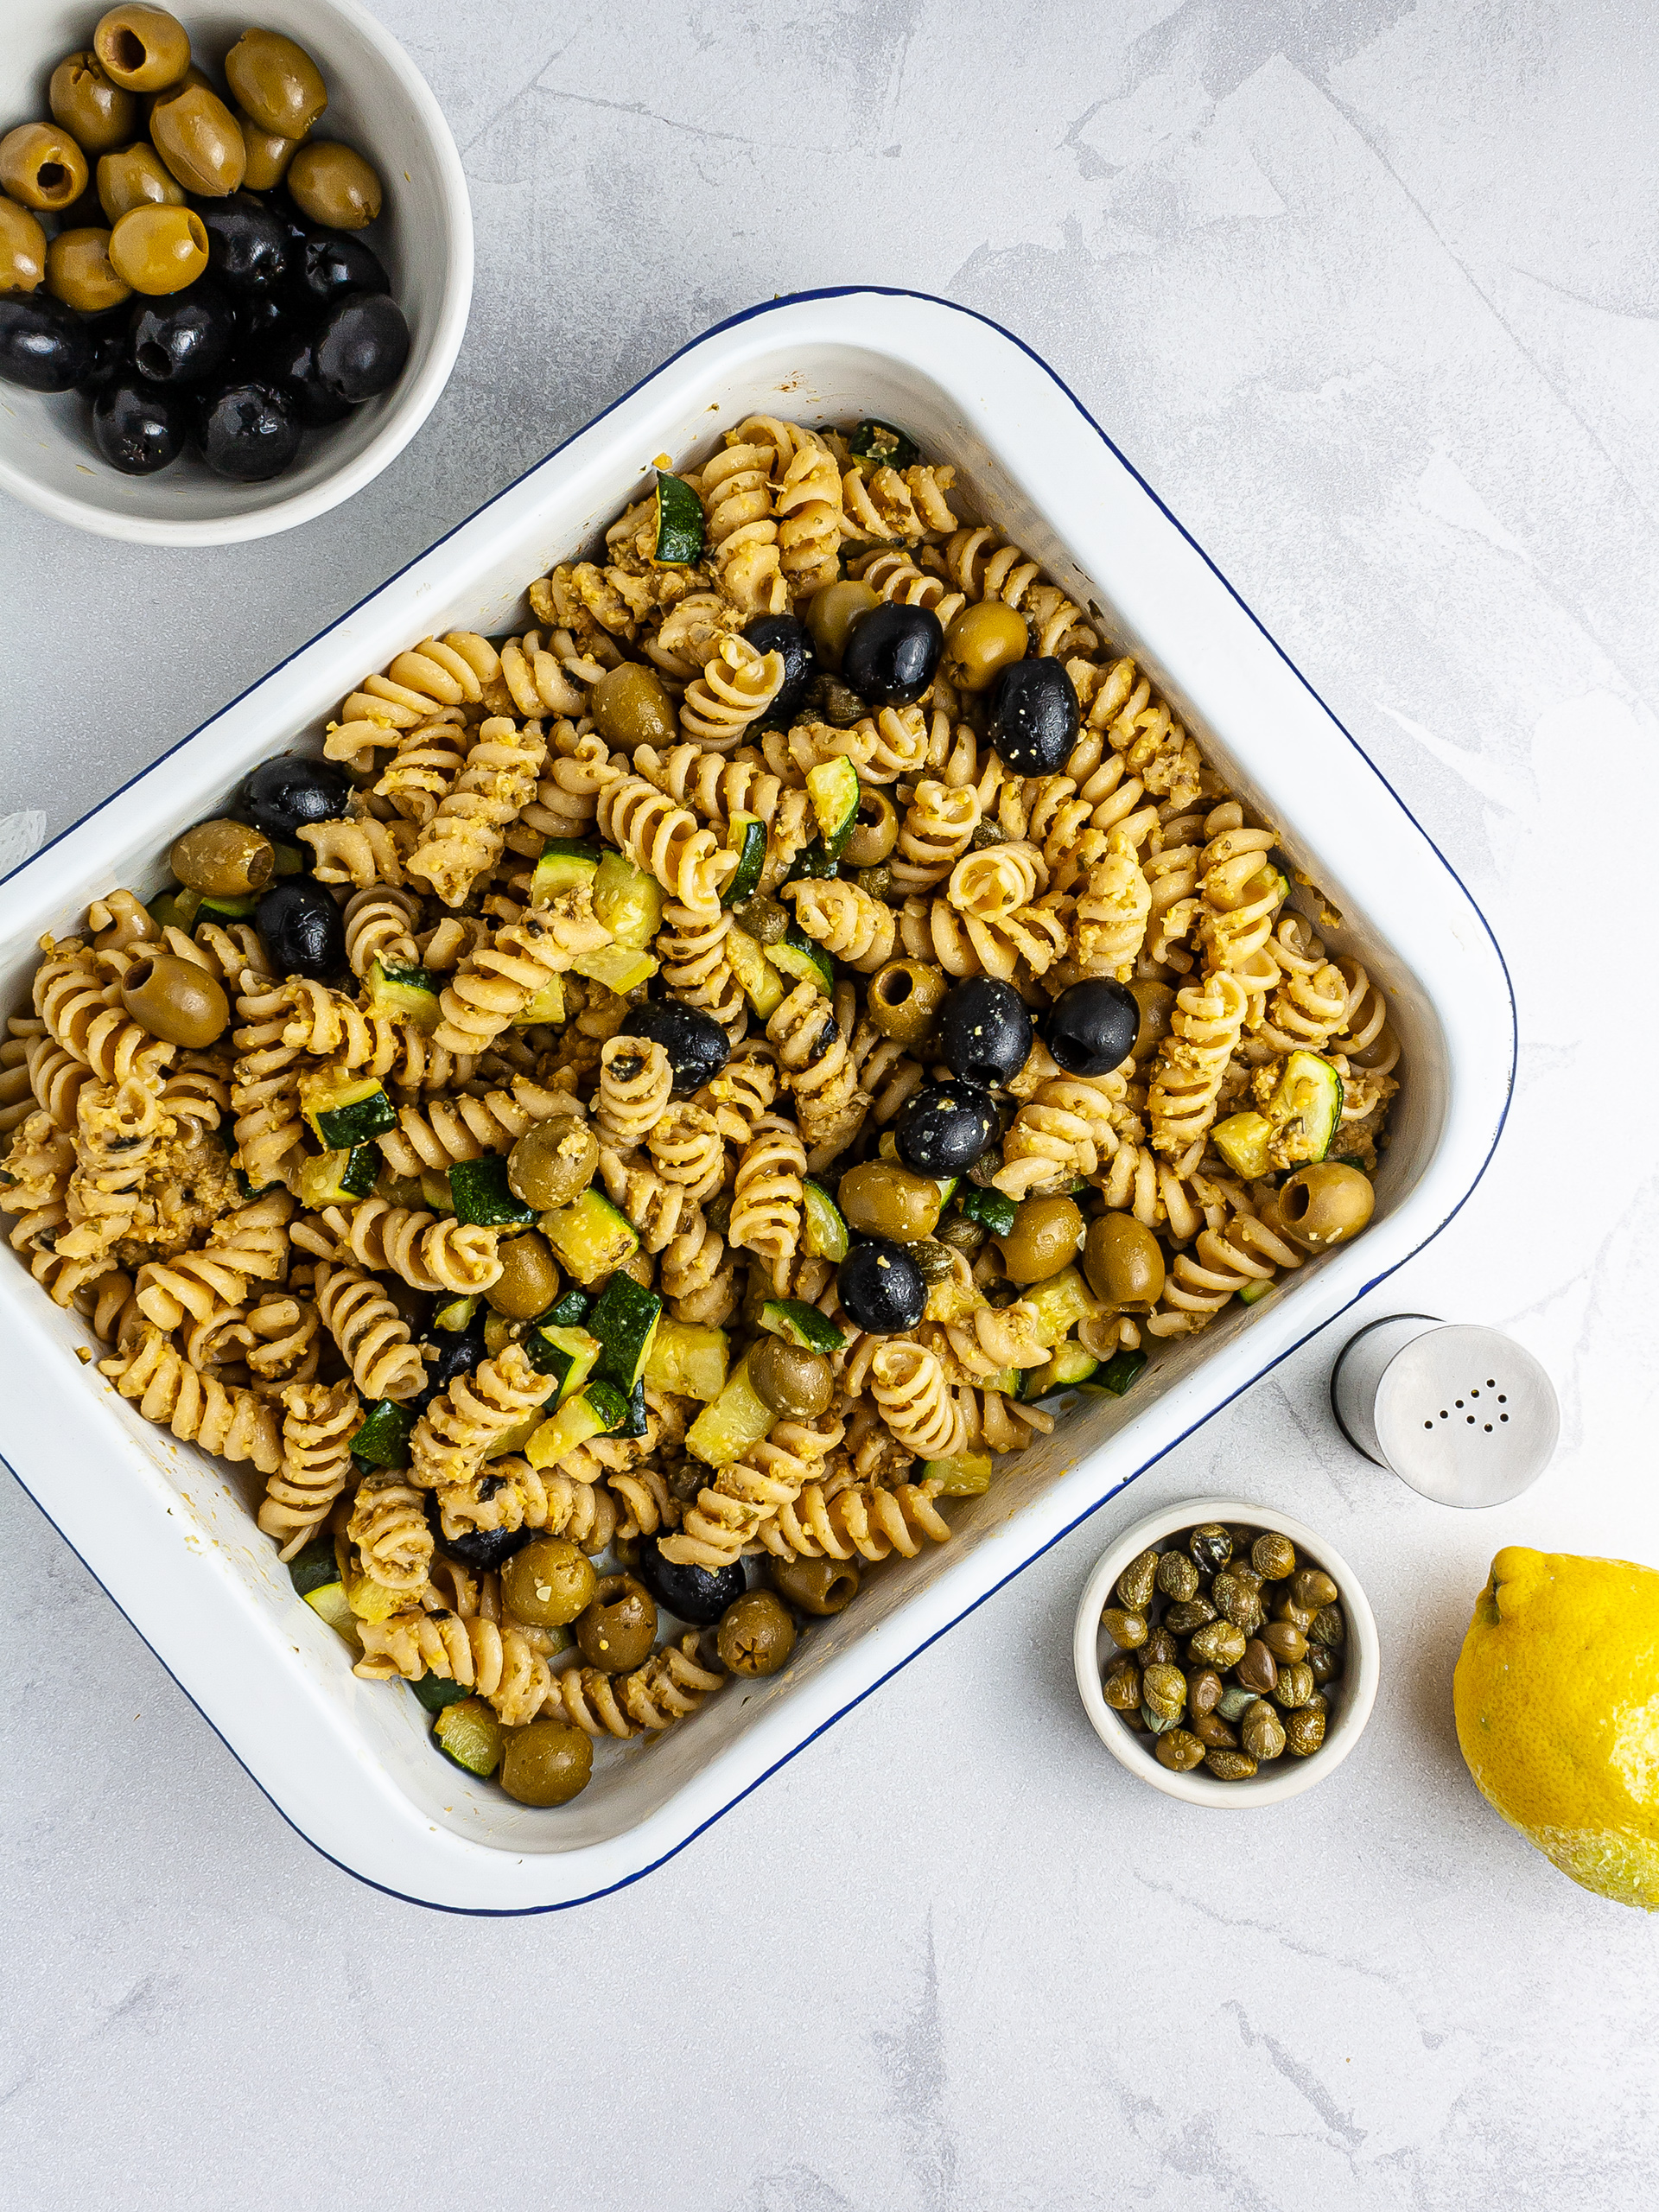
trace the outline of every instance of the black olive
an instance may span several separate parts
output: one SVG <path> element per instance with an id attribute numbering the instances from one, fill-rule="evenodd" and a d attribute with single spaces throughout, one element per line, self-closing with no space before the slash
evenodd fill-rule
<path id="1" fill-rule="evenodd" d="M 1080 982 L 1065 990 L 1043 1017 L 1043 1037 L 1056 1063 L 1069 1074 L 1085 1077 L 1103 1076 L 1118 1068 L 1131 1052 L 1140 1022 L 1139 1005 L 1127 987 L 1109 979 Z"/>
<path id="2" fill-rule="evenodd" d="M 237 298 L 269 293 L 286 278 L 296 250 L 289 226 L 258 199 L 248 193 L 238 193 L 226 199 L 196 199 L 190 202 L 209 235 L 208 273 Z"/>
<path id="3" fill-rule="evenodd" d="M 1032 1017 L 1019 993 L 1009 984 L 984 977 L 973 977 L 954 986 L 945 995 L 936 1018 L 939 1054 L 954 1075 L 981 1088 L 1011 1083 L 1027 1062 L 1033 1039 Z"/>
<path id="4" fill-rule="evenodd" d="M 1022 777 L 1058 773 L 1076 741 L 1080 722 L 1080 709 L 1076 690 L 1063 664 L 1056 658 L 1036 658 L 1014 662 L 1004 669 L 993 688 L 988 736 L 1006 766 Z"/>
<path id="5" fill-rule="evenodd" d="M 226 295 L 204 276 L 175 295 L 140 300 L 130 313 L 130 341 L 134 365 L 146 379 L 157 384 L 197 384 L 214 374 L 228 359 L 236 334 L 235 316 Z"/>
<path id="6" fill-rule="evenodd" d="M 995 1104 L 988 1091 L 973 1083 L 956 1080 L 924 1084 L 906 1103 L 894 1127 L 900 1160 L 915 1171 L 934 1176 L 963 1174 L 978 1161 L 996 1134 L 997 1118 Z"/>
<path id="7" fill-rule="evenodd" d="M 267 364 L 274 353 L 306 325 L 281 300 L 268 294 L 257 294 L 241 297 L 235 302 L 235 334 L 231 358 L 236 365 L 252 374 L 267 375 Z"/>
<path id="8" fill-rule="evenodd" d="M 243 790 L 242 806 L 251 822 L 270 839 L 292 842 L 298 829 L 304 824 L 345 817 L 353 789 L 345 770 L 328 761 L 288 753 L 267 760 L 251 772 Z"/>
<path id="9" fill-rule="evenodd" d="M 427 1382 L 420 1393 L 410 1402 L 410 1409 L 418 1414 L 445 1390 L 458 1374 L 472 1373 L 488 1354 L 485 1336 L 486 1311 L 481 1305 L 467 1328 L 454 1331 L 430 1328 L 418 1340 L 420 1349 L 436 1348 L 438 1357 L 427 1367 Z M 448 1301 L 447 1293 L 439 1300 L 440 1304 Z"/>
<path id="10" fill-rule="evenodd" d="M 707 1626 L 717 1623 L 729 1605 L 746 1591 L 745 1570 L 740 1560 L 715 1571 L 692 1565 L 677 1565 L 662 1558 L 657 1537 L 648 1535 L 639 1540 L 637 1574 L 655 1601 L 665 1611 L 695 1626 Z"/>
<path id="11" fill-rule="evenodd" d="M 387 273 L 376 255 L 358 239 L 339 232 L 302 226 L 296 234 L 290 225 L 290 237 L 296 237 L 296 248 L 291 257 L 285 290 L 289 304 L 301 314 L 315 314 L 330 308 L 340 297 L 354 293 L 387 293 L 391 286 Z"/>
<path id="12" fill-rule="evenodd" d="M 719 1073 L 729 1056 L 729 1046 L 724 1031 L 709 1014 L 668 999 L 633 1010 L 622 1023 L 621 1034 L 655 1040 L 663 1046 L 673 1071 L 673 1095 L 685 1096 Z"/>
<path id="13" fill-rule="evenodd" d="M 187 434 L 186 404 L 181 394 L 149 384 L 130 373 L 99 391 L 93 404 L 93 438 L 102 456 L 122 473 L 136 475 L 149 474 L 171 463 L 183 449 Z"/>
<path id="14" fill-rule="evenodd" d="M 871 1239 L 854 1244 L 837 1270 L 837 1291 L 842 1308 L 858 1327 L 873 1334 L 890 1334 L 914 1328 L 923 1318 L 927 1297 L 925 1282 L 913 1258 L 902 1245 L 883 1239 Z"/>
<path id="15" fill-rule="evenodd" d="M 0 292 L 0 378 L 32 391 L 52 393 L 66 391 L 78 384 L 92 365 L 95 345 L 87 323 L 56 298 L 42 292 Z"/>
<path id="16" fill-rule="evenodd" d="M 86 319 L 84 326 L 93 343 L 93 358 L 90 367 L 78 381 L 76 389 L 86 397 L 93 397 L 111 384 L 120 372 L 131 368 L 128 346 L 129 310 L 124 306 L 99 317 Z"/>
<path id="17" fill-rule="evenodd" d="M 388 389 L 400 375 L 408 357 L 410 341 L 408 324 L 397 303 L 386 294 L 349 295 L 332 308 L 317 327 L 314 345 L 315 373 L 322 388 L 337 399 L 354 405 Z"/>
<path id="18" fill-rule="evenodd" d="M 352 410 L 352 403 L 337 397 L 322 385 L 317 375 L 315 339 L 308 332 L 290 323 L 282 336 L 267 350 L 260 372 L 289 396 L 307 427 L 323 427 L 344 419 Z"/>
<path id="19" fill-rule="evenodd" d="M 263 482 L 280 474 L 296 458 L 302 431 L 296 406 L 286 394 L 260 378 L 240 378 L 208 390 L 196 412 L 194 432 L 203 459 L 215 473 L 241 482 Z"/>
<path id="20" fill-rule="evenodd" d="M 819 671 L 810 632 L 801 620 L 791 615 L 758 616 L 745 626 L 741 635 L 762 655 L 775 650 L 781 655 L 785 666 L 784 685 L 767 709 L 766 719 L 785 724 L 803 701 L 809 683 Z"/>
<path id="21" fill-rule="evenodd" d="M 278 883 L 260 898 L 254 918 L 278 975 L 325 982 L 339 974 L 345 965 L 344 927 L 340 912 L 326 888 L 305 878 L 289 878 Z"/>
<path id="22" fill-rule="evenodd" d="M 868 706 L 906 705 L 918 700 L 932 681 L 943 654 L 944 632 L 938 620 L 929 608 L 884 603 L 862 615 L 854 623 L 843 651 L 842 674 L 845 682 Z"/>
<path id="23" fill-rule="evenodd" d="M 475 1574 L 494 1570 L 533 1540 L 538 1532 L 528 1526 L 516 1529 L 472 1530 L 454 1538 L 444 1535 L 435 1495 L 429 1495 L 427 1508 L 428 1520 L 437 1549 Z"/>

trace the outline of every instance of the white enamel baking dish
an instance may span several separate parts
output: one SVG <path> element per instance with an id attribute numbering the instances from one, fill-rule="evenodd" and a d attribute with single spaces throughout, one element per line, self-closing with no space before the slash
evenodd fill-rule
<path id="1" fill-rule="evenodd" d="M 804 1637 L 795 1667 L 770 1684 L 722 1696 L 663 1740 L 607 1749 L 585 1795 L 560 1811 L 523 1809 L 441 1758 L 414 1698 L 353 1678 L 338 1638 L 295 1596 L 235 1478 L 143 1421 L 73 1356 L 85 1329 L 54 1309 L 9 1255 L 0 1275 L 0 1450 L 21 1481 L 291 1823 L 321 1851 L 365 1881 L 434 1907 L 494 1914 L 544 1910 L 582 1901 L 638 1878 L 681 1847 L 1041 1551 L 1434 1236 L 1474 1186 L 1503 1127 L 1515 1066 L 1515 1013 L 1501 955 L 1484 919 L 1436 848 L 1228 585 L 1044 363 L 995 325 L 944 302 L 909 294 L 850 289 L 771 302 L 709 332 L 0 886 L 0 957 L 8 1007 L 25 1001 L 38 937 L 78 926 L 88 899 L 123 882 L 149 891 L 173 835 L 221 803 L 251 765 L 319 728 L 355 681 L 420 636 L 460 626 L 499 633 L 518 623 L 524 585 L 581 547 L 636 493 L 653 454 L 699 460 L 720 432 L 756 410 L 814 422 L 874 414 L 902 422 L 935 457 L 953 461 L 974 503 L 1042 560 L 1151 672 L 1233 784 L 1281 829 L 1283 845 L 1346 918 L 1336 942 L 1358 953 L 1389 989 L 1408 1073 L 1366 1236 L 1305 1267 L 1270 1297 L 1163 1355 L 1125 1400 L 1090 1400 L 1002 1472 L 988 1496 L 954 1508 L 952 1541 L 873 1574 L 855 1606 Z"/>

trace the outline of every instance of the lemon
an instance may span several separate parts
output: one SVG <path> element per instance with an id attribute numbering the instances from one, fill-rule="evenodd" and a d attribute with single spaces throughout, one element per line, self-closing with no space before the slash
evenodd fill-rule
<path id="1" fill-rule="evenodd" d="M 1497 1812 L 1574 1882 L 1618 1902 L 1659 1910 L 1659 1572 L 1639 1565 L 1510 1547 L 1499 1551 L 1474 1611 L 1454 1675 L 1453 1700 L 1459 1745 L 1476 1783 Z"/>

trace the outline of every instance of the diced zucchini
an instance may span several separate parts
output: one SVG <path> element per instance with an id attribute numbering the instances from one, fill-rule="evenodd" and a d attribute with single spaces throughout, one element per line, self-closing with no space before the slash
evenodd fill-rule
<path id="1" fill-rule="evenodd" d="M 409 1462 L 409 1440 L 416 1417 L 409 1406 L 389 1399 L 371 1402 L 362 1423 L 351 1439 L 351 1450 L 355 1458 L 367 1465 L 402 1470 Z"/>
<path id="2" fill-rule="evenodd" d="M 194 889 L 176 886 L 149 903 L 147 910 L 160 928 L 175 926 L 188 934 L 194 927 L 196 916 L 201 904 L 201 894 Z"/>
<path id="3" fill-rule="evenodd" d="M 1236 1294 L 1240 1304 L 1251 1306 L 1265 1296 L 1276 1287 L 1272 1278 L 1261 1278 L 1246 1282 Z"/>
<path id="4" fill-rule="evenodd" d="M 462 1297 L 453 1297 L 435 1310 L 433 1316 L 432 1325 L 447 1332 L 462 1332 L 469 1327 L 482 1301 L 479 1294 Z"/>
<path id="5" fill-rule="evenodd" d="M 665 893 L 654 876 L 639 869 L 621 853 L 607 850 L 603 855 L 593 883 L 592 902 L 594 913 L 620 944 L 640 950 L 650 944 L 660 925 Z"/>
<path id="6" fill-rule="evenodd" d="M 383 1166 L 377 1179 L 373 1193 L 389 1205 L 408 1209 L 418 1209 L 425 1203 L 422 1178 L 419 1174 L 409 1177 L 395 1174 L 390 1168 Z"/>
<path id="7" fill-rule="evenodd" d="M 489 1443 L 485 1455 L 486 1461 L 524 1452 L 541 1423 L 542 1408 L 535 1408 L 518 1422 L 495 1436 Z"/>
<path id="8" fill-rule="evenodd" d="M 270 1192 L 285 1186 L 275 1181 L 257 1188 L 253 1186 L 241 1168 L 236 1166 L 232 1171 L 239 1198 L 245 1204 Z"/>
<path id="9" fill-rule="evenodd" d="M 531 1365 L 540 1372 L 555 1374 L 560 1382 L 556 1405 L 581 1390 L 588 1379 L 601 1354 L 599 1340 L 584 1330 L 543 1323 L 526 1333 L 522 1342 Z"/>
<path id="10" fill-rule="evenodd" d="M 565 1401 L 552 1417 L 541 1421 L 523 1446 L 525 1458 L 537 1469 L 553 1465 L 595 1436 L 613 1433 L 627 1419 L 628 1400 L 608 1384 L 593 1382 L 582 1392 Z"/>
<path id="11" fill-rule="evenodd" d="M 682 1323 L 664 1315 L 659 1321 L 644 1369 L 644 1379 L 651 1387 L 709 1402 L 719 1397 L 728 1376 L 729 1343 L 726 1332 L 721 1329 Z"/>
<path id="12" fill-rule="evenodd" d="M 563 979 L 554 975 L 514 1018 L 512 1027 L 518 1028 L 544 1025 L 558 1026 L 566 1019 L 566 1004 Z"/>
<path id="13" fill-rule="evenodd" d="M 528 1226 L 536 1222 L 536 1211 L 514 1195 L 507 1181 L 507 1160 L 500 1154 L 486 1154 L 476 1160 L 454 1162 L 448 1172 L 449 1187 L 455 1216 L 462 1224 L 494 1227 Z"/>
<path id="14" fill-rule="evenodd" d="M 645 1384 L 642 1377 L 636 1384 L 626 1400 L 624 1418 L 611 1433 L 623 1438 L 637 1438 L 647 1433 L 649 1415 L 645 1399 Z"/>
<path id="15" fill-rule="evenodd" d="M 1058 1344 L 1080 1321 L 1096 1317 L 1103 1309 L 1076 1267 L 1069 1266 L 1054 1275 L 1021 1291 L 1020 1297 L 1036 1307 L 1040 1328 L 1048 1344 Z"/>
<path id="16" fill-rule="evenodd" d="M 768 843 L 766 824 L 757 817 L 741 812 L 733 814 L 728 824 L 727 848 L 738 855 L 737 865 L 721 893 L 721 906 L 730 908 L 753 895 L 759 885 L 766 857 Z"/>
<path id="17" fill-rule="evenodd" d="M 306 1598 L 313 1589 L 340 1583 L 340 1573 L 333 1536 L 326 1534 L 312 1538 L 288 1563 L 290 1581 L 296 1593 Z"/>
<path id="18" fill-rule="evenodd" d="M 198 913 L 239 920 L 251 918 L 256 913 L 258 902 L 257 897 L 253 895 L 222 895 L 202 893 Z"/>
<path id="19" fill-rule="evenodd" d="M 499 1356 L 516 1338 L 517 1323 L 505 1315 L 493 1311 L 486 1315 L 483 1332 L 486 1355 L 492 1357 Z"/>
<path id="20" fill-rule="evenodd" d="M 639 1236 L 626 1217 L 600 1192 L 590 1186 L 574 1204 L 542 1214 L 540 1225 L 563 1265 L 579 1282 L 594 1285 L 612 1274 L 639 1249 Z"/>
<path id="21" fill-rule="evenodd" d="M 988 1392 L 995 1391 L 1005 1396 L 1017 1397 L 1022 1376 L 1022 1370 L 1010 1368 L 975 1378 L 975 1386 Z"/>
<path id="22" fill-rule="evenodd" d="M 958 1456 L 925 1462 L 921 1479 L 937 1484 L 938 1496 L 959 1497 L 981 1495 L 989 1488 L 995 1463 L 989 1454 L 965 1453 Z"/>
<path id="23" fill-rule="evenodd" d="M 970 1280 L 964 1285 L 955 1268 L 927 1282 L 925 1319 L 950 1325 L 962 1320 L 987 1303 L 984 1294 Z"/>
<path id="24" fill-rule="evenodd" d="M 278 841 L 273 841 L 276 877 L 279 879 L 304 873 L 308 855 L 298 847 Z"/>
<path id="25" fill-rule="evenodd" d="M 441 1751 L 454 1764 L 480 1779 L 490 1776 L 499 1764 L 505 1745 L 506 1730 L 492 1707 L 481 1699 L 470 1695 L 444 1707 L 435 1719 L 434 1738 Z"/>
<path id="26" fill-rule="evenodd" d="M 827 850 L 821 838 L 814 838 L 797 855 L 784 879 L 785 885 L 800 880 L 817 880 L 835 877 L 838 874 L 839 863 L 837 856 Z"/>
<path id="27" fill-rule="evenodd" d="M 359 1077 L 325 1069 L 302 1081 L 300 1095 L 302 1113 L 322 1146 L 327 1149 L 349 1148 L 368 1142 L 397 1125 L 397 1113 L 381 1082 L 372 1077 Z"/>
<path id="28" fill-rule="evenodd" d="M 768 1017 L 785 996 L 785 987 L 777 969 L 768 962 L 760 944 L 744 930 L 734 925 L 724 942 L 731 968 L 755 1013 L 764 1020 Z"/>
<path id="29" fill-rule="evenodd" d="M 804 1248 L 808 1255 L 837 1262 L 845 1257 L 850 1244 L 846 1223 L 828 1192 L 817 1183 L 808 1179 L 804 1184 Z"/>
<path id="30" fill-rule="evenodd" d="M 767 1300 L 760 1309 L 760 1328 L 799 1348 L 827 1355 L 841 1351 L 846 1340 L 841 1329 L 813 1306 L 798 1300 Z"/>
<path id="31" fill-rule="evenodd" d="M 340 1576 L 351 1615 L 358 1621 L 381 1622 L 405 1608 L 408 1602 L 407 1592 L 395 1591 L 383 1585 L 364 1572 L 342 1536 L 335 1540 Z"/>
<path id="32" fill-rule="evenodd" d="M 868 461 L 874 466 L 890 466 L 899 470 L 914 465 L 919 461 L 919 450 L 915 442 L 899 428 L 875 418 L 861 419 L 849 439 L 849 449 L 856 459 Z"/>
<path id="33" fill-rule="evenodd" d="M 1255 1180 L 1268 1173 L 1269 1144 L 1273 1132 L 1271 1124 L 1262 1114 L 1249 1109 L 1234 1114 L 1212 1127 L 1211 1141 L 1230 1167 L 1246 1180 Z"/>
<path id="34" fill-rule="evenodd" d="M 373 1192 L 383 1163 L 378 1145 L 364 1144 L 353 1147 L 334 1149 L 307 1157 L 300 1168 L 298 1195 L 302 1205 L 314 1212 L 331 1205 L 352 1205 Z"/>
<path id="35" fill-rule="evenodd" d="M 349 1642 L 359 1643 L 356 1617 L 352 1611 L 344 1584 L 337 1577 L 327 1583 L 319 1585 L 304 1593 L 306 1602 L 327 1625 Z"/>
<path id="36" fill-rule="evenodd" d="M 686 1434 L 687 1451 L 716 1468 L 734 1462 L 767 1434 L 776 1417 L 751 1384 L 747 1356 L 734 1371 L 719 1397 L 699 1414 Z"/>
<path id="37" fill-rule="evenodd" d="M 796 924 L 791 924 L 784 939 L 766 948 L 766 959 L 793 981 L 810 982 L 827 995 L 834 988 L 833 965 L 830 956 Z"/>
<path id="38" fill-rule="evenodd" d="M 659 963 L 652 954 L 622 944 L 611 944 L 576 957 L 571 963 L 575 973 L 601 983 L 620 995 L 626 995 L 656 973 Z"/>
<path id="39" fill-rule="evenodd" d="M 695 564 L 702 557 L 705 530 L 703 509 L 696 493 L 683 480 L 658 469 L 656 493 L 656 523 L 652 564 L 658 566 Z"/>
<path id="40" fill-rule="evenodd" d="M 1031 1402 L 1066 1389 L 1074 1389 L 1094 1377 L 1101 1363 L 1076 1341 L 1069 1339 L 1058 1345 L 1052 1358 L 1044 1367 L 1024 1371 L 1019 1393 L 1021 1402 Z"/>
<path id="41" fill-rule="evenodd" d="M 542 1319 L 543 1327 L 550 1325 L 564 1328 L 577 1328 L 583 1325 L 594 1302 L 592 1294 L 574 1288 L 565 1292 Z"/>
<path id="42" fill-rule="evenodd" d="M 595 1370 L 597 1378 L 629 1395 L 644 1370 L 663 1310 L 663 1300 L 656 1292 L 644 1288 L 625 1274 L 614 1273 L 588 1317 L 587 1327 L 601 1347 Z"/>
<path id="43" fill-rule="evenodd" d="M 1099 1369 L 1092 1381 L 1120 1397 L 1126 1393 L 1147 1363 L 1147 1356 L 1143 1351 L 1125 1349 L 1118 1351 Z"/>
<path id="44" fill-rule="evenodd" d="M 1013 1230 L 1017 1211 L 1016 1203 L 999 1190 L 969 1184 L 961 1186 L 957 1195 L 957 1205 L 961 1215 L 982 1226 L 993 1236 L 1004 1236 Z"/>
<path id="45" fill-rule="evenodd" d="M 420 1200 L 428 1209 L 442 1217 L 453 1217 L 456 1212 L 448 1170 L 424 1170 L 419 1179 Z"/>
<path id="46" fill-rule="evenodd" d="M 839 754 L 809 769 L 806 781 L 825 853 L 837 861 L 850 836 L 857 815 L 860 791 L 857 772 L 851 760 Z"/>
<path id="47" fill-rule="evenodd" d="M 1291 1053 L 1266 1112 L 1273 1131 L 1269 1163 L 1274 1166 L 1293 1166 L 1324 1160 L 1339 1125 L 1344 1096 L 1342 1079 L 1332 1063 L 1312 1052 L 1299 1051 Z"/>
<path id="48" fill-rule="evenodd" d="M 365 989 L 370 1011 L 400 1017 L 424 1033 L 435 1029 L 442 1015 L 438 996 L 431 978 L 424 968 L 389 968 L 378 959 L 372 965 Z"/>
<path id="49" fill-rule="evenodd" d="M 417 1700 L 427 1712 L 436 1715 L 450 1706 L 464 1700 L 470 1694 L 463 1686 L 429 1673 L 407 1684 Z"/>
<path id="50" fill-rule="evenodd" d="M 545 904 L 560 892 L 575 887 L 593 885 L 602 857 L 599 849 L 578 841 L 548 840 L 531 878 L 530 896 L 531 906 Z"/>

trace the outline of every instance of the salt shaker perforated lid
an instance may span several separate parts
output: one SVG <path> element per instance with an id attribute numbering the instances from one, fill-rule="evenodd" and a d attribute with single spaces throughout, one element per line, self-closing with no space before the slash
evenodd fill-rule
<path id="1" fill-rule="evenodd" d="M 1354 1447 L 1431 1500 L 1461 1508 L 1491 1507 L 1517 1496 L 1536 1480 L 1552 1457 L 1560 1429 L 1559 1403 L 1549 1376 L 1531 1354 L 1497 1331 L 1472 1324 L 1444 1324 L 1433 1317 L 1408 1314 L 1386 1317 L 1358 1332 L 1343 1350 L 1332 1376 L 1332 1402 L 1337 1422 Z"/>

